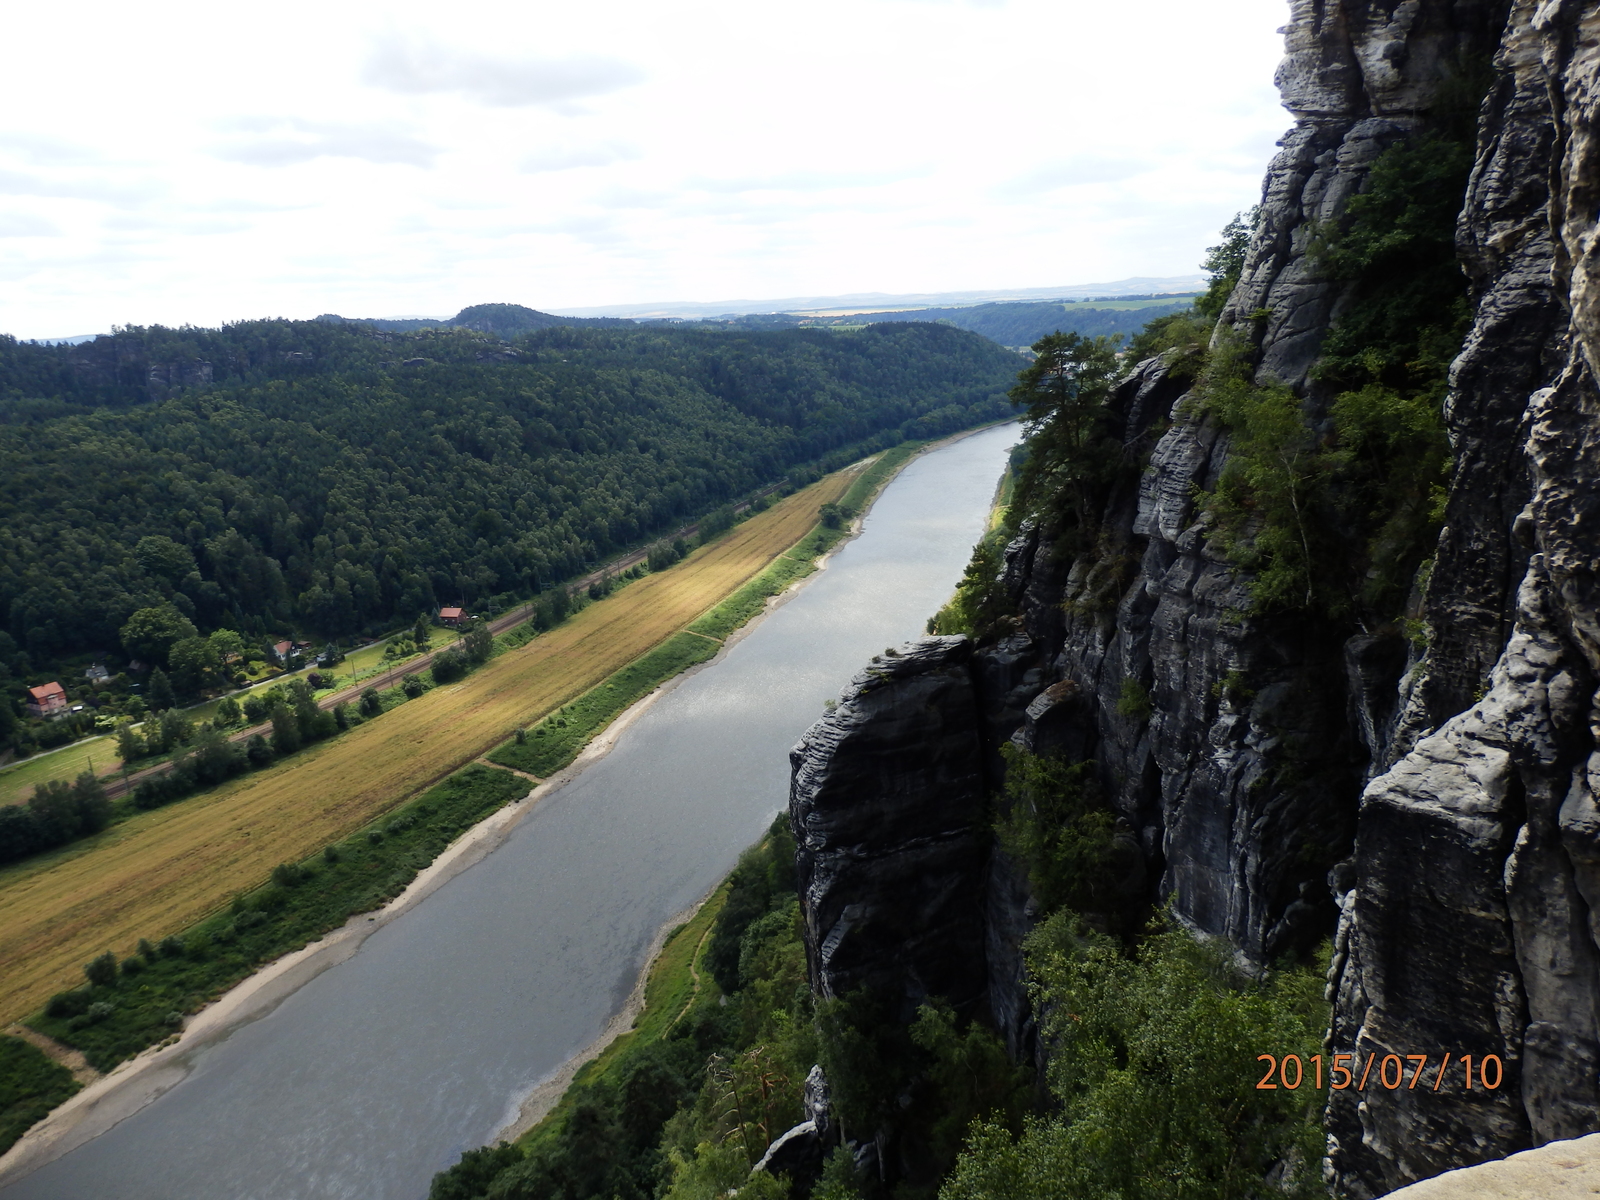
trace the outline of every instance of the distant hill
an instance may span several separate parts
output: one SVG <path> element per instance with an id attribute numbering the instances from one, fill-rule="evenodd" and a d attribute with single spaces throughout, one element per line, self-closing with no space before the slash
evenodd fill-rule
<path id="1" fill-rule="evenodd" d="M 668 302 L 568 308 L 564 311 L 573 316 L 687 320 L 731 318 L 753 314 L 831 315 L 847 312 L 886 311 L 891 309 L 971 306 L 980 304 L 1054 300 L 1061 301 L 1121 298 L 1136 296 L 1188 294 L 1204 288 L 1208 279 L 1199 273 L 1175 277 L 1133 277 L 1117 281 L 1048 287 L 904 294 L 865 293 L 762 299 L 725 300 L 710 302 Z"/>
<path id="2" fill-rule="evenodd" d="M 621 327 L 632 326 L 635 322 L 613 318 L 557 316 L 520 305 L 499 303 L 468 306 L 449 319 L 409 318 L 348 318 L 335 314 L 323 314 L 315 319 L 320 322 L 358 324 L 389 332 L 413 332 L 432 329 L 467 328 L 507 340 L 525 333 L 560 326 L 598 326 Z"/>
<path id="3" fill-rule="evenodd" d="M 794 313 L 751 314 L 692 322 L 664 320 L 657 323 L 681 326 L 722 326 L 755 330 L 813 327 L 851 327 L 888 323 L 930 322 L 951 325 L 977 333 L 1010 349 L 1026 348 L 1052 332 L 1074 332 L 1088 336 L 1122 336 L 1126 341 L 1150 320 L 1190 308 L 1194 293 L 1177 296 L 1136 296 L 1085 302 L 1018 302 L 825 315 Z"/>
<path id="4" fill-rule="evenodd" d="M 891 312 L 856 314 L 840 320 L 863 323 L 939 321 L 972 331 L 1008 347 L 1026 347 L 1053 332 L 1074 332 L 1088 336 L 1121 336 L 1126 340 L 1152 319 L 1190 308 L 1192 296 L 1173 299 L 1141 297 L 1151 303 L 1099 307 L 1089 303 L 999 303 L 965 307 L 932 308 Z"/>

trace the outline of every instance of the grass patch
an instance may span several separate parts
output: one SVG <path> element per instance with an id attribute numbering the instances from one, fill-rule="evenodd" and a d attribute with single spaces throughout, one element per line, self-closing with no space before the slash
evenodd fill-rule
<path id="1" fill-rule="evenodd" d="M 81 1088 L 66 1068 L 56 1063 L 34 1046 L 16 1037 L 0 1035 L 0 1154 L 4 1153 L 34 1124 Z"/>
<path id="2" fill-rule="evenodd" d="M 236 898 L 229 910 L 217 913 L 157 945 L 141 942 L 141 953 L 124 960 L 109 982 L 90 984 L 58 995 L 27 1023 L 40 1032 L 83 1051 L 91 1064 L 102 1072 L 178 1031 L 180 1015 L 195 1011 L 255 971 L 261 964 L 303 947 L 356 914 L 375 908 L 397 895 L 459 835 L 508 802 L 526 795 L 527 783 L 513 774 L 474 764 L 311 859 L 275 868 L 272 882 Z M 10 1081 L 0 1074 L 0 1090 Z"/>
<path id="3" fill-rule="evenodd" d="M 716 655 L 719 646 L 706 638 L 680 632 L 571 702 L 545 717 L 527 733 L 524 741 L 506 743 L 488 756 L 491 762 L 545 778 L 571 763 L 585 745 L 617 716 L 664 681 Z"/>
<path id="4" fill-rule="evenodd" d="M 794 581 L 815 572 L 814 557 L 839 538 L 832 536 L 820 541 L 814 535 L 801 544 L 813 550 L 807 558 L 780 556 L 769 568 L 689 626 L 691 632 L 722 640 L 741 627 L 762 611 L 768 598 L 785 591 Z M 798 548 L 791 553 L 800 553 Z"/>

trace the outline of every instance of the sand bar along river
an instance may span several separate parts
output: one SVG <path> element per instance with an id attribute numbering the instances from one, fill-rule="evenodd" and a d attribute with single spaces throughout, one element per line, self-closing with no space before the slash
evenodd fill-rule
<path id="1" fill-rule="evenodd" d="M 985 526 L 991 498 L 1019 429 L 1007 424 L 948 443 L 913 460 L 879 497 L 860 535 L 711 664 L 664 691 L 619 732 L 610 751 L 530 805 L 514 806 L 482 860 L 452 876 L 315 970 L 287 974 L 274 995 L 146 1074 L 158 1096 L 96 1135 L 0 1189 L 4 1200 L 422 1200 L 433 1174 L 514 1122 L 525 1097 L 594 1039 L 629 997 L 659 929 L 707 893 L 787 802 L 788 749 L 870 656 L 922 633 L 925 620 L 948 598 Z M 89 1130 L 122 1115 L 110 1104 Z"/>

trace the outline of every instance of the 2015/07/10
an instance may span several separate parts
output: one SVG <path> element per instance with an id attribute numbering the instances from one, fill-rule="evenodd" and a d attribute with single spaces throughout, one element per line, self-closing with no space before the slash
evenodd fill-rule
<path id="1" fill-rule="evenodd" d="M 1426 1054 L 1368 1056 L 1357 1082 L 1354 1065 L 1357 1055 L 1342 1052 L 1331 1057 L 1330 1082 L 1332 1090 L 1365 1089 L 1372 1075 L 1374 1063 L 1378 1064 L 1376 1082 L 1388 1090 L 1415 1089 L 1431 1058 Z M 1287 1090 L 1297 1090 L 1305 1079 L 1306 1065 L 1298 1055 L 1291 1054 L 1279 1057 L 1261 1053 L 1256 1059 L 1267 1063 L 1266 1071 L 1255 1087 L 1259 1090 L 1276 1090 L 1280 1085 Z M 1498 1055 L 1460 1055 L 1455 1061 L 1463 1070 L 1465 1089 L 1473 1091 L 1475 1084 L 1485 1090 L 1499 1089 L 1503 1079 L 1503 1064 Z M 1446 1052 L 1433 1076 L 1431 1091 L 1439 1091 L 1452 1060 L 1452 1053 Z M 1323 1056 L 1319 1054 L 1308 1059 L 1315 1076 L 1314 1088 L 1320 1090 L 1323 1086 Z M 1406 1063 L 1412 1064 L 1409 1082 L 1405 1082 Z"/>

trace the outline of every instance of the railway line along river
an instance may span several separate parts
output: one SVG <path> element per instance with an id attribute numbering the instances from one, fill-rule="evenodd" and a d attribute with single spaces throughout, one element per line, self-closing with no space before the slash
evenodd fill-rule
<path id="1" fill-rule="evenodd" d="M 630 994 L 658 929 L 710 890 L 787 801 L 788 749 L 870 655 L 921 633 L 926 619 L 947 599 L 980 535 L 1016 426 L 981 431 L 914 459 L 880 496 L 859 537 L 841 547 L 824 570 L 712 664 L 665 693 L 624 730 L 609 753 L 541 800 L 491 853 L 370 935 L 353 955 L 310 979 L 270 1010 L 187 1054 L 183 1079 L 120 1123 L 0 1190 L 2 1200 L 301 1200 L 422 1200 L 432 1175 L 512 1122 L 524 1097 L 596 1037 Z"/>

